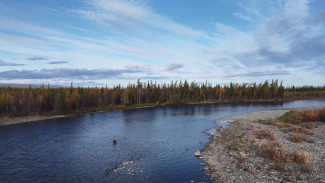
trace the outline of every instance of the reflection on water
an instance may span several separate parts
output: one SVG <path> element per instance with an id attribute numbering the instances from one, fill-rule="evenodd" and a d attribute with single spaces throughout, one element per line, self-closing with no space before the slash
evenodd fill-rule
<path id="1" fill-rule="evenodd" d="M 123 116 L 124 120 L 124 122 L 131 122 L 135 120 L 133 119 L 141 119 L 142 122 L 153 122 L 155 120 L 156 116 L 156 108 L 149 108 L 145 110 L 141 109 L 129 110 L 126 110 L 122 111 Z"/>
<path id="2" fill-rule="evenodd" d="M 231 104 L 185 105 L 140 109 L 90 114 L 69 118 L 46 120 L 42 122 L 29 123 L 0 127 L 0 182 L 126 182 L 180 182 L 199 181 L 212 182 L 209 176 L 205 174 L 203 162 L 192 155 L 196 150 L 201 149 L 209 142 L 208 130 L 225 123 L 216 120 L 228 116 L 242 114 L 248 112 L 273 109 L 321 106 L 325 106 L 325 101 L 312 101 L 241 103 Z M 115 135 L 117 139 L 117 144 L 113 146 L 112 139 Z"/>

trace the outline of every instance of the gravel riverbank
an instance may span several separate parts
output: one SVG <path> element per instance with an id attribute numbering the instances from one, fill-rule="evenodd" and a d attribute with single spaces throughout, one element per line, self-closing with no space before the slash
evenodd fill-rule
<path id="1" fill-rule="evenodd" d="M 216 129 L 220 136 L 216 136 L 212 142 L 206 147 L 204 159 L 208 166 L 207 168 L 214 179 L 218 182 L 325 182 L 325 124 L 319 122 L 294 125 L 278 121 L 277 118 L 290 111 L 288 110 L 271 110 L 251 113 L 224 119 L 225 120 L 235 120 L 225 128 Z M 298 137 L 294 136 L 298 133 Z"/>

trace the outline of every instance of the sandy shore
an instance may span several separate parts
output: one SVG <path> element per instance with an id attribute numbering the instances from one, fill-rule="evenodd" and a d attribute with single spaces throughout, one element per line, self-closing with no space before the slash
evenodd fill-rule
<path id="1" fill-rule="evenodd" d="M 8 125 L 22 123 L 28 122 L 39 121 L 49 119 L 62 118 L 67 116 L 63 115 L 47 116 L 32 115 L 34 116 L 13 117 L 1 117 L 0 120 L 0 125 Z"/>
<path id="2" fill-rule="evenodd" d="M 320 122 L 309 124 L 315 128 L 308 128 L 311 126 L 298 126 L 282 123 L 275 119 L 290 111 L 288 110 L 271 110 L 269 111 L 259 111 L 237 116 L 229 117 L 221 120 L 235 120 L 225 128 L 215 129 L 221 136 L 215 136 L 213 141 L 206 147 L 204 160 L 207 164 L 207 168 L 214 179 L 218 182 L 325 182 L 325 124 Z M 300 143 L 292 142 L 290 135 L 297 129 L 306 133 L 306 139 Z M 274 151 L 274 155 L 269 153 Z M 280 160 L 283 156 L 284 160 Z"/>

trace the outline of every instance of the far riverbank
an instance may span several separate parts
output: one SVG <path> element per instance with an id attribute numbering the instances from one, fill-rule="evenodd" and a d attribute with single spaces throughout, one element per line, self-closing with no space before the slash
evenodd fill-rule
<path id="1" fill-rule="evenodd" d="M 40 121 L 48 119 L 63 118 L 68 116 L 64 115 L 58 115 L 48 116 L 33 115 L 31 116 L 10 117 L 0 117 L 0 125 L 9 125 L 21 123 L 31 122 L 36 121 Z"/>
<path id="2" fill-rule="evenodd" d="M 231 100 L 209 101 L 194 102 L 174 103 L 157 103 L 159 104 L 154 103 L 137 105 L 114 105 L 96 108 L 89 108 L 87 109 L 74 111 L 66 114 L 55 114 L 49 113 L 33 114 L 26 116 L 12 116 L 4 115 L 0 116 L 0 125 L 8 125 L 22 123 L 37 121 L 40 121 L 48 119 L 60 118 L 77 116 L 92 113 L 104 112 L 122 110 L 127 110 L 147 108 L 160 107 L 171 106 L 192 105 L 196 105 L 219 104 L 250 104 L 254 103 L 258 104 L 263 103 L 278 103 L 285 102 L 298 101 L 300 100 L 288 99 L 274 99 L 262 100 L 258 99 L 256 100 Z M 305 99 L 308 100 L 315 100 L 313 99 Z M 320 100 L 325 100 L 325 99 L 317 99 Z"/>
<path id="3" fill-rule="evenodd" d="M 295 101 L 292 99 L 271 99 L 269 100 L 231 100 L 209 101 L 192 102 L 176 103 L 157 103 L 159 104 L 154 103 L 139 105 L 113 105 L 104 107 L 96 108 L 92 108 L 81 110 L 71 112 L 67 114 L 52 114 L 46 113 L 42 114 L 33 114 L 25 116 L 14 116 L 4 115 L 0 116 L 0 126 L 3 125 L 8 125 L 22 123 L 37 121 L 40 121 L 48 119 L 61 118 L 81 115 L 91 113 L 104 112 L 120 110 L 125 110 L 140 109 L 145 108 L 170 106 L 189 105 L 194 105 L 217 104 L 225 104 L 230 103 L 230 104 L 253 103 L 267 103 L 282 102 Z"/>

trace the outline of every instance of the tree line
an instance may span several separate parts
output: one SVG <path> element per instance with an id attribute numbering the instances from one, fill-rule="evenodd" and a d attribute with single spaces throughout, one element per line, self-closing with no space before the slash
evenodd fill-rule
<path id="1" fill-rule="evenodd" d="M 130 84 L 125 87 L 119 85 L 109 88 L 110 87 L 92 88 L 74 87 L 72 82 L 70 87 L 52 88 L 48 85 L 43 85 L 38 88 L 22 88 L 0 87 L 0 114 L 13 116 L 37 114 L 66 114 L 80 111 L 97 110 L 111 108 L 111 109 L 128 106 L 137 105 L 178 104 L 182 103 L 201 102 L 243 101 L 250 100 L 284 99 L 288 96 L 293 98 L 299 94 L 304 94 L 302 96 L 313 95 L 317 92 L 324 96 L 325 87 L 303 86 L 305 87 L 289 87 L 285 88 L 279 80 L 266 81 L 262 83 L 243 84 L 233 83 L 226 85 L 213 85 L 207 82 L 201 83 L 182 81 L 171 82 L 167 84 L 158 84 L 152 81 L 144 82 L 139 81 L 135 84 Z"/>

